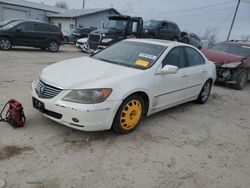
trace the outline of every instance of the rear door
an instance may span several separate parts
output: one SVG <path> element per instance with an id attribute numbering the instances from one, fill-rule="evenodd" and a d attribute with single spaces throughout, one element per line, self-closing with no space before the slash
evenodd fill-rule
<path id="1" fill-rule="evenodd" d="M 186 68 L 189 73 L 189 89 L 188 93 L 189 97 L 193 97 L 198 96 L 198 95 L 206 80 L 208 72 L 207 71 L 207 67 L 205 59 L 202 56 L 196 49 L 189 47 L 184 47 L 185 56 L 186 62 L 187 65 L 188 63 L 188 67 Z"/>
<path id="2" fill-rule="evenodd" d="M 169 36 L 168 31 L 168 26 L 167 22 L 162 22 L 164 23 L 160 24 L 158 31 L 158 37 L 156 38 L 163 39 L 168 39 L 168 34 Z"/>
<path id="3" fill-rule="evenodd" d="M 36 43 L 39 46 L 43 47 L 47 47 L 49 40 L 59 40 L 59 34 L 60 36 L 59 30 L 55 27 L 52 26 L 48 24 L 40 23 L 36 23 L 35 26 Z"/>
<path id="4" fill-rule="evenodd" d="M 12 33 L 13 31 L 13 37 L 15 44 L 15 45 L 26 46 L 31 46 L 34 41 L 34 22 L 26 22 L 22 23 L 13 28 Z"/>

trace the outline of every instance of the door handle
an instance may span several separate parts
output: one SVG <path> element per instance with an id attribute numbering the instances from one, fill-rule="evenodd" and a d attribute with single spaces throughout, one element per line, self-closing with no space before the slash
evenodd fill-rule
<path id="1" fill-rule="evenodd" d="M 206 73 L 208 71 L 204 69 L 203 68 L 202 73 Z"/>
<path id="2" fill-rule="evenodd" d="M 189 74 L 185 73 L 180 76 L 182 77 L 188 77 L 188 75 Z"/>

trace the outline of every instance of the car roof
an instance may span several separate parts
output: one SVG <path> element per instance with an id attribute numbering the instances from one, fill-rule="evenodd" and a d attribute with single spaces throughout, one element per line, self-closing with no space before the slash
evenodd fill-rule
<path id="1" fill-rule="evenodd" d="M 169 47 L 182 46 L 188 46 L 193 48 L 192 46 L 187 44 L 174 41 L 165 40 L 157 39 L 126 39 L 126 41 L 130 41 L 139 42 L 153 44 L 165 46 Z"/>

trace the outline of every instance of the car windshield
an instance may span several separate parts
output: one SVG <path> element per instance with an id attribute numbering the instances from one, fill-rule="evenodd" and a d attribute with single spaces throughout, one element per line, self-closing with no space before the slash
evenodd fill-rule
<path id="1" fill-rule="evenodd" d="M 12 22 L 2 27 L 2 29 L 10 29 L 19 24 L 23 22 L 24 21 L 16 21 Z"/>
<path id="2" fill-rule="evenodd" d="M 148 22 L 147 20 L 144 24 L 144 26 L 149 27 L 154 27 L 158 26 L 161 22 L 162 21 L 150 20 Z"/>
<path id="3" fill-rule="evenodd" d="M 244 57 L 250 56 L 250 46 L 246 46 L 237 44 L 221 43 L 222 44 L 218 44 L 212 47 L 211 49 L 216 50 L 222 51 Z"/>
<path id="4" fill-rule="evenodd" d="M 108 29 L 119 30 L 125 30 L 127 24 L 127 20 L 108 20 L 104 25 L 104 29 Z"/>
<path id="5" fill-rule="evenodd" d="M 158 59 L 167 48 L 166 46 L 141 42 L 129 41 L 123 41 L 118 43 L 117 43 L 102 51 L 92 56 L 92 58 L 112 63 L 135 68 L 142 69 L 146 69 L 151 67 Z"/>

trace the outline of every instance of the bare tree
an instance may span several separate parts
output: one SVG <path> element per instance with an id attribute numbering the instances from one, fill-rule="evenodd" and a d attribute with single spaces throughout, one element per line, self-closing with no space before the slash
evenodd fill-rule
<path id="1" fill-rule="evenodd" d="M 217 34 L 218 33 L 216 29 L 214 28 L 210 29 L 207 29 L 203 35 L 201 37 L 202 40 L 207 40 L 208 42 L 208 44 L 213 45 L 218 41 Z"/>
<path id="2" fill-rule="evenodd" d="M 67 3 L 63 1 L 58 1 L 55 3 L 55 7 L 66 9 L 70 8 L 69 7 Z"/>
<path id="3" fill-rule="evenodd" d="M 248 41 L 250 40 L 250 35 L 249 34 L 247 35 L 241 35 L 241 40 Z"/>

